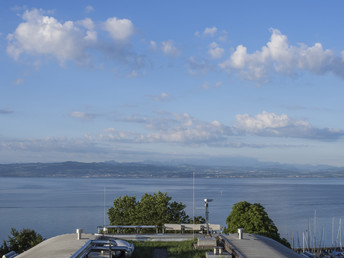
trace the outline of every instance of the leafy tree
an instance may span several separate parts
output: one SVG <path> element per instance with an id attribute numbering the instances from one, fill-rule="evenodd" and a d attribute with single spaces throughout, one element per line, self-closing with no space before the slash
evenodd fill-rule
<path id="1" fill-rule="evenodd" d="M 206 223 L 206 221 L 204 217 L 200 216 L 194 216 L 194 219 L 190 218 L 188 222 L 188 223 L 193 224 L 193 223 L 196 224 L 202 224 Z"/>
<path id="2" fill-rule="evenodd" d="M 285 239 L 281 239 L 280 235 L 277 228 L 274 223 L 269 217 L 264 208 L 260 203 L 256 203 L 252 204 L 245 201 L 234 204 L 232 211 L 226 220 L 227 226 L 226 233 L 236 233 L 238 228 L 244 228 L 245 232 L 250 233 L 266 236 L 280 242 L 290 248 L 290 244 Z"/>
<path id="3" fill-rule="evenodd" d="M 136 224 L 138 220 L 137 209 L 137 203 L 136 198 L 135 196 L 131 197 L 127 195 L 126 196 L 115 199 L 113 203 L 114 205 L 108 211 L 108 213 L 110 224 L 115 225 L 132 225 Z"/>
<path id="4" fill-rule="evenodd" d="M 108 210 L 109 221 L 111 225 L 156 225 L 161 228 L 166 223 L 186 223 L 189 221 L 189 217 L 184 210 L 186 206 L 180 202 L 171 201 L 172 198 L 167 195 L 167 193 L 163 193 L 159 191 L 158 193 L 149 194 L 145 193 L 137 203 L 136 198 L 127 196 L 116 198 L 113 203 L 115 205 Z"/>
<path id="5" fill-rule="evenodd" d="M 3 245 L 0 246 L 0 254 L 1 256 L 11 251 L 15 251 L 17 253 L 21 253 L 29 249 L 38 244 L 44 240 L 42 236 L 34 231 L 35 230 L 27 229 L 23 229 L 19 231 L 12 227 L 11 231 L 11 235 L 8 236 L 8 240 L 7 241 L 3 241 Z"/>
<path id="6" fill-rule="evenodd" d="M 166 194 L 168 193 L 161 193 L 160 191 L 157 193 L 149 194 L 145 193 L 142 197 L 138 205 L 138 214 L 142 225 L 156 225 L 160 227 L 165 223 L 171 222 L 173 210 L 170 207 L 170 200 L 173 199 Z"/>

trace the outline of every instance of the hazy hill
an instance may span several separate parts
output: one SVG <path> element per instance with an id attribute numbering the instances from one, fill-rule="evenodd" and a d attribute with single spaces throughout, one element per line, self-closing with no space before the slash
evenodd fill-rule
<path id="1" fill-rule="evenodd" d="M 159 163 L 151 164 L 147 162 L 139 163 L 121 163 L 113 161 L 88 163 L 67 161 L 69 162 L 49 163 L 29 163 L 7 164 L 0 164 L 0 177 L 136 177 L 192 177 L 193 173 L 196 173 L 197 177 L 344 177 L 344 168 L 340 168 L 327 166 L 302 166 L 274 164 L 261 164 L 258 166 L 233 166 L 215 166 L 184 164 L 169 164 Z"/>

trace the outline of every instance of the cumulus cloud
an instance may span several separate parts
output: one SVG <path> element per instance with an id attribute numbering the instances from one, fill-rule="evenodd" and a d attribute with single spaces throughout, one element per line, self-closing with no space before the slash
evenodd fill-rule
<path id="1" fill-rule="evenodd" d="M 88 58 L 84 50 L 89 43 L 89 41 L 94 39 L 94 36 L 88 38 L 88 35 L 93 34 L 92 29 L 83 29 L 74 22 L 72 21 L 60 22 L 53 17 L 47 16 L 44 15 L 42 10 L 34 9 L 30 11 L 25 11 L 22 17 L 24 22 L 20 23 L 13 34 L 9 34 L 7 38 L 8 42 L 7 53 L 15 59 L 17 60 L 24 53 L 31 55 L 52 55 L 58 59 L 62 63 L 70 59 L 74 60 L 81 63 L 86 62 Z"/>
<path id="2" fill-rule="evenodd" d="M 167 55 L 169 55 L 173 57 L 177 56 L 181 53 L 180 52 L 176 46 L 175 48 L 174 42 L 172 40 L 169 40 L 162 42 L 161 47 L 162 52 Z"/>
<path id="3" fill-rule="evenodd" d="M 253 117 L 247 114 L 240 114 L 236 116 L 236 124 L 235 126 L 238 132 L 239 133 L 255 135 L 261 136 L 284 137 L 304 138 L 308 139 L 323 140 L 336 140 L 344 135 L 344 131 L 335 129 L 325 128 L 321 129 L 313 127 L 309 122 L 302 120 L 297 120 L 289 118 L 286 114 L 278 115 L 274 113 L 269 113 L 265 111 Z"/>
<path id="4" fill-rule="evenodd" d="M 158 48 L 157 45 L 157 43 L 155 41 L 151 40 L 149 44 L 150 45 L 150 49 L 155 50 Z"/>
<path id="5" fill-rule="evenodd" d="M 224 49 L 219 47 L 217 43 L 216 42 L 212 42 L 209 46 L 209 48 L 208 52 L 213 59 L 217 59 L 222 58 L 222 57 L 224 54 Z"/>
<path id="6" fill-rule="evenodd" d="M 235 50 L 229 58 L 218 66 L 229 73 L 237 70 L 242 78 L 255 81 L 267 80 L 270 72 L 276 72 L 285 75 L 294 75 L 301 71 L 307 71 L 312 73 L 321 75 L 329 72 L 341 77 L 344 78 L 344 61 L 342 57 L 336 56 L 332 50 L 324 49 L 321 43 L 316 43 L 312 46 L 308 46 L 304 44 L 300 44 L 296 46 L 290 45 L 286 35 L 283 35 L 278 29 L 272 29 L 272 34 L 269 42 L 259 51 L 252 53 L 248 53 L 247 48 L 242 45 L 237 46 Z"/>
<path id="7" fill-rule="evenodd" d="M 94 11 L 94 10 L 93 6 L 89 5 L 88 4 L 85 8 L 85 12 L 88 13 L 90 13 Z"/>
<path id="8" fill-rule="evenodd" d="M 204 35 L 209 36 L 214 36 L 216 33 L 218 29 L 214 26 L 212 27 L 206 27 L 204 31 L 203 32 Z"/>
<path id="9" fill-rule="evenodd" d="M 8 55 L 17 60 L 24 55 L 34 57 L 55 57 L 62 65 L 67 61 L 73 61 L 81 65 L 92 65 L 93 58 L 100 53 L 102 55 L 113 61 L 122 65 L 130 66 L 129 69 L 137 69 L 143 66 L 145 62 L 144 57 L 137 54 L 131 50 L 131 46 L 129 40 L 135 31 L 133 23 L 128 19 L 120 19 L 116 17 L 109 18 L 99 26 L 96 25 L 92 19 L 86 18 L 82 20 L 61 22 L 46 11 L 35 9 L 25 11 L 22 17 L 23 21 L 17 27 L 13 33 L 7 35 L 8 44 L 7 49 Z M 104 32 L 100 28 L 109 33 L 112 40 L 106 39 L 98 40 L 99 30 L 103 36 Z"/>
<path id="10" fill-rule="evenodd" d="M 193 34 L 197 37 L 206 36 L 212 37 L 216 35 L 215 34 L 218 32 L 218 28 L 214 26 L 212 27 L 207 27 L 202 31 L 204 32 L 198 32 L 198 31 Z"/>
<path id="11" fill-rule="evenodd" d="M 119 19 L 115 17 L 111 17 L 113 18 L 108 18 L 104 24 L 104 29 L 109 32 L 109 33 L 114 40 L 119 40 L 121 41 L 128 40 L 132 35 L 134 31 L 134 27 L 132 22 L 128 19 Z"/>

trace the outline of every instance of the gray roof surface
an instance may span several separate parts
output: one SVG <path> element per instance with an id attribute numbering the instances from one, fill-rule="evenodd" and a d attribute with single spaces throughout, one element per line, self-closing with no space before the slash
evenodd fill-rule
<path id="1" fill-rule="evenodd" d="M 276 258 L 274 257 L 283 258 L 283 257 L 290 258 L 294 258 L 303 257 L 292 250 L 286 247 L 274 240 L 263 236 L 245 233 L 243 239 L 238 239 L 238 234 L 220 235 L 224 237 L 230 242 L 233 247 L 237 249 L 243 257 L 252 258 Z"/>
<path id="2" fill-rule="evenodd" d="M 17 256 L 19 258 L 44 258 L 48 257 L 51 258 L 66 258 L 71 256 L 81 248 L 84 244 L 90 240 L 93 240 L 100 236 L 100 234 L 88 234 L 82 233 L 82 237 L 79 241 L 77 238 L 77 234 L 65 234 L 54 237 L 46 240 L 34 247 Z M 141 234 L 139 235 L 108 235 L 112 237 L 128 240 L 139 241 L 180 241 L 193 239 L 193 234 L 169 234 L 147 235 Z"/>
<path id="3" fill-rule="evenodd" d="M 34 247 L 17 256 L 17 258 L 41 258 L 45 257 L 54 258 L 68 258 L 81 248 L 86 242 L 90 240 L 94 240 L 97 236 L 93 234 L 82 234 L 82 237 L 79 241 L 76 234 L 64 234 L 46 240 Z"/>
<path id="4" fill-rule="evenodd" d="M 285 257 L 292 258 L 302 257 L 290 249 L 273 240 L 272 239 L 257 235 L 245 233 L 243 239 L 238 239 L 238 234 L 220 235 L 227 239 L 233 247 L 239 251 L 242 257 L 253 258 Z M 76 233 L 72 234 L 64 234 L 46 240 L 38 245 L 19 255 L 18 258 L 41 258 L 45 257 L 54 258 L 66 258 L 71 256 L 83 246 L 87 241 L 96 239 L 100 234 L 82 234 L 82 238 L 78 241 Z M 148 235 L 126 235 L 116 236 L 123 239 L 160 241 L 178 241 L 192 238 L 192 234 L 188 235 L 169 234 L 161 235 L 160 234 L 153 237 Z"/>

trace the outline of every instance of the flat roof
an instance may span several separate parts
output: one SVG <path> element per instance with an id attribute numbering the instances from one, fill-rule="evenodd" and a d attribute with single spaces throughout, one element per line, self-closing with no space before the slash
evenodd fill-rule
<path id="1" fill-rule="evenodd" d="M 77 234 L 75 233 L 73 234 L 65 234 L 56 236 L 49 239 L 45 240 L 39 244 L 17 256 L 19 258 L 47 258 L 45 257 L 54 258 L 69 258 L 81 248 L 85 244 L 90 240 L 93 240 L 99 237 L 102 234 L 90 234 L 82 233 L 80 241 L 77 238 Z M 149 234 L 117 235 L 113 235 L 109 235 L 114 238 L 136 241 L 178 241 L 193 240 L 193 234 L 159 234 L 153 235 Z"/>
<path id="2" fill-rule="evenodd" d="M 77 234 L 75 233 L 73 234 L 65 234 L 61 235 L 45 240 L 39 244 L 17 256 L 19 258 L 39 258 L 43 257 L 56 258 L 68 258 L 80 249 L 84 244 L 90 240 L 96 239 L 100 235 L 90 234 L 83 234 L 80 240 L 77 239 Z"/>
<path id="3" fill-rule="evenodd" d="M 272 239 L 263 236 L 245 233 L 244 232 L 243 239 L 239 239 L 237 234 L 221 234 L 221 236 L 228 240 L 233 247 L 240 253 L 242 257 L 251 258 L 258 258 L 277 257 L 296 258 L 303 257 L 292 250 L 288 248 L 276 241 Z"/>

